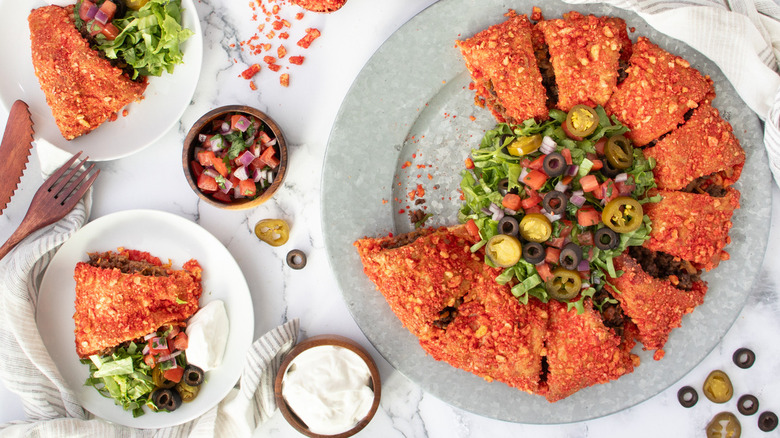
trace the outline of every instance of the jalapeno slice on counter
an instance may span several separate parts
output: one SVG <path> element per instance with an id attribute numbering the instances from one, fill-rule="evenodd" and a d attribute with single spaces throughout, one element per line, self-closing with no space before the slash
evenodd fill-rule
<path id="1" fill-rule="evenodd" d="M 733 397 L 733 386 L 727 374 L 720 370 L 714 370 L 709 374 L 704 383 L 703 388 L 704 395 L 711 401 L 715 403 L 726 403 Z"/>
<path id="2" fill-rule="evenodd" d="M 572 107 L 568 113 L 566 119 L 562 125 L 563 129 L 567 136 L 575 140 L 579 141 L 592 134 L 598 128 L 599 118 L 594 108 L 589 107 L 585 105 L 579 104 Z"/>
<path id="3" fill-rule="evenodd" d="M 614 199 L 607 204 L 602 213 L 602 220 L 606 226 L 618 233 L 626 233 L 634 231 L 640 227 L 643 219 L 643 209 L 640 203 L 636 200 L 629 197 L 623 196 Z"/>
<path id="4" fill-rule="evenodd" d="M 629 168 L 633 163 L 633 146 L 630 141 L 624 135 L 615 135 L 617 136 L 610 137 L 605 146 L 605 155 L 612 167 L 623 170 Z"/>
<path id="5" fill-rule="evenodd" d="M 259 221 L 255 226 L 254 231 L 256 236 L 261 240 L 273 246 L 280 246 L 287 242 L 289 237 L 289 226 L 287 222 L 281 219 L 265 219 Z"/>
<path id="6" fill-rule="evenodd" d="M 494 264 L 500 267 L 509 267 L 515 265 L 520 259 L 522 255 L 522 247 L 520 241 L 515 237 L 504 234 L 497 234 L 489 239 L 486 246 L 486 254 Z"/>
<path id="7" fill-rule="evenodd" d="M 507 150 L 511 155 L 518 156 L 526 155 L 538 150 L 542 143 L 542 134 L 535 134 L 535 135 L 519 137 L 507 146 Z"/>
<path id="8" fill-rule="evenodd" d="M 577 271 L 562 268 L 558 268 L 553 271 L 552 275 L 546 283 L 546 288 L 551 297 L 560 301 L 572 299 L 579 293 L 582 285 L 582 280 Z"/>
<path id="9" fill-rule="evenodd" d="M 547 240 L 550 236 L 552 232 L 552 225 L 549 219 L 541 213 L 533 213 L 524 216 L 519 223 L 519 231 L 521 236 L 528 241 L 541 243 Z"/>
<path id="10" fill-rule="evenodd" d="M 741 425 L 735 414 L 728 412 L 721 412 L 714 416 L 706 428 L 707 438 L 740 438 L 741 434 Z"/>

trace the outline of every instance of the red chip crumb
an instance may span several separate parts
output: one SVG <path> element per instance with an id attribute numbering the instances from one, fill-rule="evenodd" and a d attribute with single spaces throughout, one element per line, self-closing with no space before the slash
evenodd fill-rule
<path id="1" fill-rule="evenodd" d="M 279 39 L 285 39 L 285 40 L 289 38 L 289 33 L 285 32 L 280 32 L 278 36 Z"/>
<path id="2" fill-rule="evenodd" d="M 289 74 L 285 73 L 280 75 L 280 84 L 285 87 L 288 87 L 289 85 Z"/>
<path id="3" fill-rule="evenodd" d="M 279 59 L 283 58 L 286 56 L 287 52 L 285 47 L 280 45 L 277 49 L 277 54 Z"/>
<path id="4" fill-rule="evenodd" d="M 306 35 L 300 39 L 297 43 L 297 45 L 305 49 L 309 47 L 313 41 L 321 35 L 320 31 L 315 28 L 306 28 Z"/>
<path id="5" fill-rule="evenodd" d="M 259 64 L 253 64 L 248 68 L 241 73 L 241 77 L 248 80 L 252 78 L 256 73 L 260 71 L 261 68 Z"/>
<path id="6" fill-rule="evenodd" d="M 268 64 L 268 69 L 270 69 L 272 71 L 277 72 L 280 70 L 281 66 L 277 64 Z"/>
<path id="7" fill-rule="evenodd" d="M 273 64 L 276 63 L 276 58 L 275 58 L 272 56 L 265 56 L 263 59 L 265 63 L 269 64 Z"/>
<path id="8" fill-rule="evenodd" d="M 305 13 L 300 12 L 296 14 L 295 17 L 296 20 L 301 20 L 303 18 L 304 14 Z"/>
<path id="9" fill-rule="evenodd" d="M 300 65 L 302 64 L 305 58 L 302 56 L 292 56 L 288 59 L 291 64 Z"/>
<path id="10" fill-rule="evenodd" d="M 257 88 L 256 84 L 252 81 L 250 81 L 249 84 L 251 90 L 256 91 L 257 89 Z"/>

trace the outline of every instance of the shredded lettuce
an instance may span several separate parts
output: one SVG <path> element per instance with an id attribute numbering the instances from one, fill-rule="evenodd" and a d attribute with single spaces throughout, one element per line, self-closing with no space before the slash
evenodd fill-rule
<path id="1" fill-rule="evenodd" d="M 90 366 L 90 376 L 85 380 L 85 385 L 94 387 L 99 393 L 105 397 L 114 399 L 115 403 L 127 410 L 132 411 L 134 418 L 144 414 L 143 405 L 147 403 L 149 395 L 155 388 L 151 375 L 151 369 L 143 360 L 143 355 L 137 344 L 132 342 L 125 346 L 117 348 L 114 353 L 104 356 L 93 355 L 80 361 Z"/>

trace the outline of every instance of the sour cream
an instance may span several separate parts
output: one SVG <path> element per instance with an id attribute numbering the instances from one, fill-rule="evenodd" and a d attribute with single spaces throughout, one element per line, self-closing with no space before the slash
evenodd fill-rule
<path id="1" fill-rule="evenodd" d="M 311 432 L 319 434 L 330 435 L 341 433 L 352 428 L 369 413 L 374 397 L 373 391 L 369 386 L 371 376 L 368 366 L 358 355 L 349 349 L 337 346 L 323 345 L 306 350 L 296 357 L 288 367 L 282 382 L 282 394 L 288 405 L 308 427 Z"/>
<path id="2" fill-rule="evenodd" d="M 186 354 L 188 363 L 195 365 L 207 371 L 218 367 L 222 361 L 229 331 L 229 325 L 226 311 L 223 301 L 216 300 L 210 302 L 201 308 L 189 319 L 186 331 L 189 340 Z"/>

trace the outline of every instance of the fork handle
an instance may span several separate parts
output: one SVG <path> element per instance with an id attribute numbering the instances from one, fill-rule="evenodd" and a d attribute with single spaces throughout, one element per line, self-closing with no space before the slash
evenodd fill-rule
<path id="1" fill-rule="evenodd" d="M 0 248 L 0 259 L 4 258 L 14 247 L 26 237 L 41 227 L 34 228 L 29 221 L 23 220 L 18 227 L 12 234 L 4 244 Z"/>

